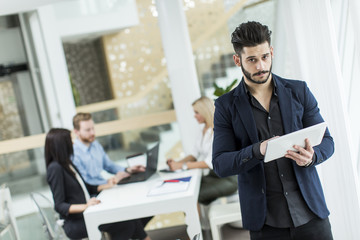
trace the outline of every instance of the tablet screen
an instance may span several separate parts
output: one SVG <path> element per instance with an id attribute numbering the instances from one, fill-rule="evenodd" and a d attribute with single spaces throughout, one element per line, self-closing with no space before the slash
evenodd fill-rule
<path id="1" fill-rule="evenodd" d="M 298 145 L 305 148 L 305 139 L 308 138 L 312 146 L 315 146 L 321 143 L 326 129 L 327 124 L 324 122 L 284 135 L 269 141 L 267 145 L 267 148 L 265 156 L 264 162 L 268 162 L 280 158 L 284 156 L 289 149 L 295 151 L 292 145 Z"/>

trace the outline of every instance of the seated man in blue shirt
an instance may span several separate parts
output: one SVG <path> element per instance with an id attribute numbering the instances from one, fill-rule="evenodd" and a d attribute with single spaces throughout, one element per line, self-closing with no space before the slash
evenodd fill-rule
<path id="1" fill-rule="evenodd" d="M 119 182 L 122 179 L 128 177 L 132 173 L 145 171 L 145 167 L 140 165 L 126 168 L 120 166 L 111 161 L 98 141 L 95 140 L 94 122 L 90 113 L 78 113 L 73 118 L 74 131 L 77 137 L 75 140 L 73 145 L 74 149 L 74 155 L 73 162 L 86 182 L 92 185 L 100 185 L 111 181 L 115 184 Z M 102 177 L 101 172 L 104 170 L 115 175 L 115 176 L 107 180 Z"/>

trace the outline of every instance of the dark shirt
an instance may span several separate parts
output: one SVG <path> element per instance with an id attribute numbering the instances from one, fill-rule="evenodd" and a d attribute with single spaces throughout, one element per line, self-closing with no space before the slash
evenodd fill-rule
<path id="1" fill-rule="evenodd" d="M 297 227 L 306 223 L 315 217 L 306 204 L 301 193 L 295 176 L 291 160 L 284 157 L 264 164 L 265 177 L 266 181 L 266 188 L 267 210 L 265 224 L 274 227 L 282 228 L 293 227 Z M 260 142 L 254 145 L 253 150 L 255 157 L 259 159 L 264 159 L 264 156 L 260 152 L 260 146 L 261 142 L 275 136 L 280 136 L 284 135 L 283 125 L 280 110 L 278 99 L 275 86 L 270 102 L 269 113 L 251 94 L 247 89 L 251 106 L 257 129 Z"/>

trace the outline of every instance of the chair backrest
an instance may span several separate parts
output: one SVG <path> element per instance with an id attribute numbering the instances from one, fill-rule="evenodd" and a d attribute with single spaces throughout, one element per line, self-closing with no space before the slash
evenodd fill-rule
<path id="1" fill-rule="evenodd" d="M 11 196 L 9 188 L 5 187 L 3 184 L 0 188 L 0 235 L 0 239 L 4 239 L 19 240 L 20 238 L 19 232 L 17 226 L 14 214 L 13 212 Z"/>
<path id="2" fill-rule="evenodd" d="M 57 212 L 55 212 L 53 204 L 49 199 L 42 194 L 37 192 L 33 192 L 29 194 L 31 198 L 35 204 L 38 210 L 40 217 L 41 217 L 44 228 L 47 234 L 49 239 L 66 239 L 66 237 L 61 225 L 61 224 L 58 223 L 62 220 L 59 220 L 59 216 Z"/>
<path id="3" fill-rule="evenodd" d="M 16 235 L 15 231 L 12 225 L 10 224 L 6 225 L 0 225 L 0 239 L 3 240 L 16 240 L 18 239 Z"/>
<path id="4" fill-rule="evenodd" d="M 195 235 L 192 239 L 193 240 L 200 240 L 200 233 L 199 233 Z"/>

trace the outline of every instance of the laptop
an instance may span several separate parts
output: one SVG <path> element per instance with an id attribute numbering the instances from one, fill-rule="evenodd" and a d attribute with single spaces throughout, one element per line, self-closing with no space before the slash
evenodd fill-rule
<path id="1" fill-rule="evenodd" d="M 148 150 L 147 149 L 146 156 L 147 157 L 146 164 L 146 168 L 145 172 L 134 173 L 129 176 L 130 177 L 125 178 L 118 182 L 118 184 L 123 184 L 139 182 L 147 180 L 151 176 L 157 171 L 158 160 L 159 144 L 158 142 L 155 146 Z"/>

